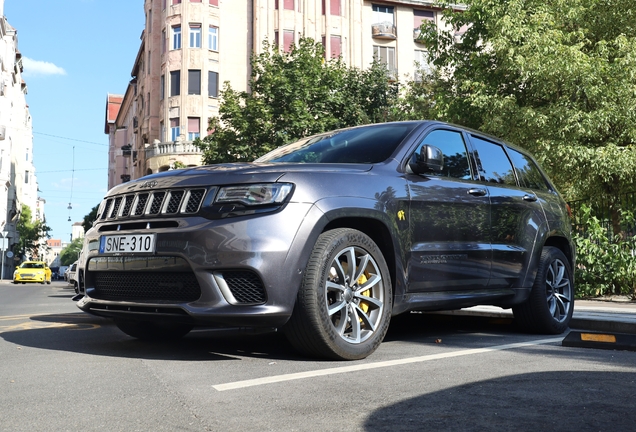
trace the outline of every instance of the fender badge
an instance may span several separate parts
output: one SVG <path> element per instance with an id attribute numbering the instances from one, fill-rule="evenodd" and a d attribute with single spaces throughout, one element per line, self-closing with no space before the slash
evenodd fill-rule
<path id="1" fill-rule="evenodd" d="M 403 210 L 399 210 L 397 213 L 398 220 L 405 220 L 405 212 Z"/>

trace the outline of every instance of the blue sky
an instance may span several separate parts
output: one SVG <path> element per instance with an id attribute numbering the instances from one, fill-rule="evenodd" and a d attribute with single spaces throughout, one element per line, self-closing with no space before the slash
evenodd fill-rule
<path id="1" fill-rule="evenodd" d="M 86 214 L 99 203 L 107 191 L 108 137 L 104 132 L 106 98 L 108 93 L 123 94 L 131 77 L 130 73 L 140 44 L 140 37 L 144 27 L 144 15 L 143 0 L 5 0 L 4 13 L 8 21 L 18 32 L 18 47 L 23 56 L 24 68 L 23 77 L 28 87 L 27 101 L 33 121 L 34 161 L 41 197 L 46 200 L 45 211 L 47 224 L 52 228 L 50 233 L 53 238 L 69 241 L 73 222 L 81 222 Z M 73 210 L 67 209 L 70 200 Z M 68 223 L 69 213 L 72 221 Z"/>

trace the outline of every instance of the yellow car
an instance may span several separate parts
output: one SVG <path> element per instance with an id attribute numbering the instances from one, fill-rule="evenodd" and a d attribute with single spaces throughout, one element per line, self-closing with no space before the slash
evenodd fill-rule
<path id="1" fill-rule="evenodd" d="M 30 283 L 38 283 L 45 284 L 43 283 L 51 284 L 51 270 L 45 262 L 39 261 L 26 261 L 16 268 L 13 277 L 13 284 L 23 283 L 21 284 Z"/>

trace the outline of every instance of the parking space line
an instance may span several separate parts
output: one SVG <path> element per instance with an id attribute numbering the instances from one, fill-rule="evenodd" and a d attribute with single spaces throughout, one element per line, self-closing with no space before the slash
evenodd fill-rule
<path id="1" fill-rule="evenodd" d="M 218 391 L 225 391 L 257 386 L 287 381 L 303 379 L 366 370 L 402 365 L 456 357 L 500 351 L 545 344 L 561 342 L 563 337 L 542 339 L 525 342 L 501 345 L 483 348 L 469 349 L 444 353 L 379 362 L 340 367 L 311 371 L 260 378 L 222 384 L 211 386 Z"/>

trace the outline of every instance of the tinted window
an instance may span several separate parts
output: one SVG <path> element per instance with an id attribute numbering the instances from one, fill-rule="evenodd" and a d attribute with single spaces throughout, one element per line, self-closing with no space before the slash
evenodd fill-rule
<path id="1" fill-rule="evenodd" d="M 255 162 L 285 162 L 308 163 L 362 163 L 366 164 L 379 163 L 387 160 L 405 138 L 418 124 L 414 123 L 397 123 L 393 124 L 373 125 L 356 128 L 339 130 L 306 138 L 279 148 L 259 158 Z"/>
<path id="2" fill-rule="evenodd" d="M 525 155 L 513 149 L 508 149 L 508 153 L 511 158 L 521 185 L 523 187 L 538 190 L 549 190 L 546 180 L 532 159 Z"/>
<path id="3" fill-rule="evenodd" d="M 432 175 L 462 179 L 472 179 L 468 161 L 466 147 L 461 133 L 452 131 L 442 130 L 435 130 L 426 136 L 416 151 L 420 152 L 422 145 L 430 145 L 439 148 L 442 152 L 444 156 L 444 164 L 442 172 L 439 173 L 431 172 Z"/>
<path id="4" fill-rule="evenodd" d="M 478 155 L 477 159 L 480 172 L 480 177 L 482 181 L 510 185 L 517 185 L 515 176 L 513 172 L 513 168 L 502 146 L 489 141 L 484 140 L 471 135 L 471 141 Z"/>

